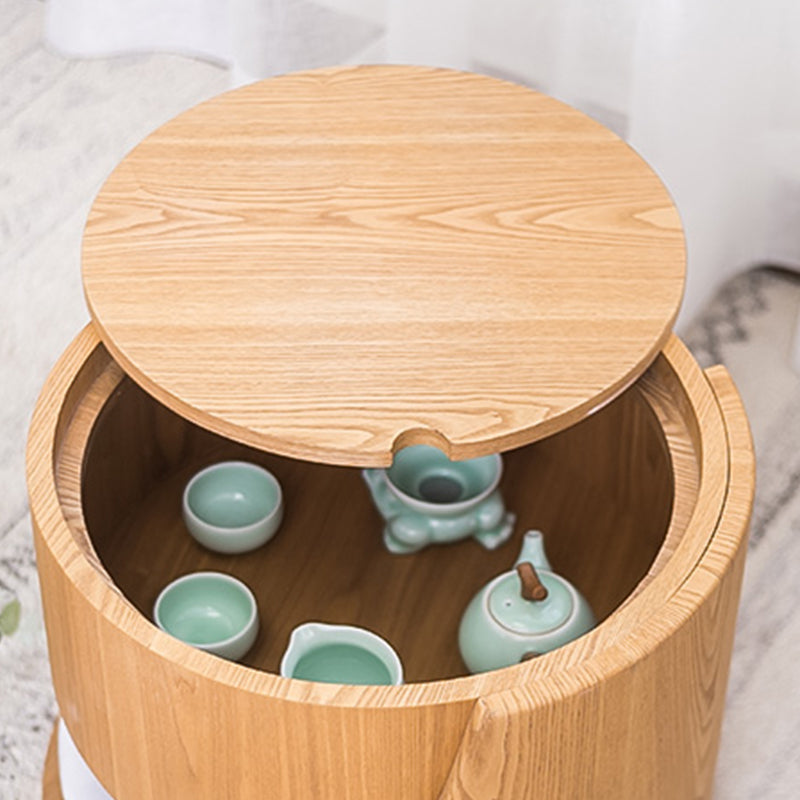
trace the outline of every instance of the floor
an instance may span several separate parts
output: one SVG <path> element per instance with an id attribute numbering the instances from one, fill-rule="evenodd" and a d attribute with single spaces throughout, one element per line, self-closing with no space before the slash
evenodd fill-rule
<path id="1" fill-rule="evenodd" d="M 229 76 L 216 66 L 179 56 L 157 55 L 70 62 L 45 48 L 41 38 L 43 5 L 35 0 L 0 0 L 0 333 L 0 519 L 0 608 L 13 597 L 21 599 L 23 614 L 19 631 L 0 642 L 0 799 L 29 800 L 40 797 L 40 770 L 55 710 L 48 670 L 24 482 L 24 452 L 27 423 L 38 392 L 54 360 L 88 319 L 81 291 L 79 265 L 81 227 L 95 191 L 115 163 L 145 134 L 180 111 L 227 88 Z M 800 300 L 800 281 L 795 275 L 759 269 L 731 281 L 684 336 L 702 364 L 725 363 L 738 383 L 752 422 L 758 461 L 759 483 L 717 775 L 716 800 L 794 799 L 800 790 L 800 612 L 800 587 L 794 571 L 800 555 L 800 378 L 788 365 Z"/>

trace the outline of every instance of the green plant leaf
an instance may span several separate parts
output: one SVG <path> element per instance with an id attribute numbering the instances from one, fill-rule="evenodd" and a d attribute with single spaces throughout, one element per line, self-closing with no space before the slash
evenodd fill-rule
<path id="1" fill-rule="evenodd" d="M 19 624 L 21 613 L 21 606 L 18 599 L 14 599 L 5 606 L 0 613 L 0 633 L 6 636 L 13 634 L 17 629 Z"/>

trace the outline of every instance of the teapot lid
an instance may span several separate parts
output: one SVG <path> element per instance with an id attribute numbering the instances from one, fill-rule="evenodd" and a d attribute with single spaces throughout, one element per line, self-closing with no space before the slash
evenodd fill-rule
<path id="1" fill-rule="evenodd" d="M 564 580 L 548 571 L 541 570 L 537 575 L 547 591 L 547 597 L 541 601 L 524 599 L 521 593 L 521 582 L 519 576 L 513 572 L 507 573 L 500 577 L 490 589 L 488 597 L 488 608 L 495 621 L 507 629 L 523 635 L 535 635 L 548 633 L 564 625 L 573 614 L 576 604 L 574 595 Z"/>
<path id="2" fill-rule="evenodd" d="M 321 462 L 386 467 L 400 446 L 422 443 L 438 446 L 456 460 L 518 447 L 578 422 L 629 386 L 653 360 L 669 336 L 684 287 L 684 243 L 678 215 L 660 179 L 626 143 L 589 117 L 540 93 L 501 80 L 442 69 L 402 66 L 330 68 L 282 76 L 232 91 L 183 113 L 147 137 L 116 167 L 95 199 L 85 230 L 82 259 L 85 290 L 93 321 L 106 347 L 126 372 L 156 399 L 204 428 L 275 453 Z"/>

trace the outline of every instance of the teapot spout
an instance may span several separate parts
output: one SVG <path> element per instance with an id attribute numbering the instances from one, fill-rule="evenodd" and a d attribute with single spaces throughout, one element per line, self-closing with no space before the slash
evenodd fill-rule
<path id="1" fill-rule="evenodd" d="M 530 530 L 524 534 L 521 551 L 515 565 L 519 564 L 526 561 L 532 563 L 535 568 L 551 571 L 552 569 L 545 552 L 543 535 L 540 531 Z"/>

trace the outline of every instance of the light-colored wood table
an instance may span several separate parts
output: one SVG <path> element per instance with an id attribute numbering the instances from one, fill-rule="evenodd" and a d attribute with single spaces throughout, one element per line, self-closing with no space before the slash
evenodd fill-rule
<path id="1" fill-rule="evenodd" d="M 93 319 L 54 367 L 34 412 L 28 450 L 28 483 L 54 686 L 65 722 L 91 769 L 118 800 L 318 797 L 325 800 L 623 799 L 710 798 L 753 489 L 753 461 L 744 410 L 724 369 L 702 370 L 670 330 L 683 287 L 684 247 L 677 214 L 660 180 L 626 144 L 594 121 L 540 94 L 491 78 L 428 68 L 359 66 L 291 75 L 241 89 L 201 105 L 160 128 L 127 156 L 98 194 L 84 235 L 84 281 Z M 519 520 L 510 542 L 490 553 L 471 540 L 395 558 L 380 544 L 382 522 L 355 467 L 388 463 L 395 448 L 418 441 L 436 444 L 457 458 L 504 450 L 502 493 Z M 526 528 L 543 528 L 554 568 L 577 584 L 599 616 L 597 628 L 553 651 L 504 669 L 468 676 L 457 654 L 457 626 L 464 605 L 485 582 L 512 564 Z M 196 468 L 231 456 L 267 464 L 286 488 L 286 516 L 279 535 L 262 550 L 229 558 L 203 551 L 182 528 L 180 491 Z M 242 664 L 222 660 L 163 633 L 148 618 L 158 589 L 180 571 L 223 569 L 254 585 L 262 621 L 260 638 Z M 275 672 L 289 629 L 308 618 L 369 626 L 395 644 L 408 668 L 403 686 L 352 686 L 283 679 Z"/>

